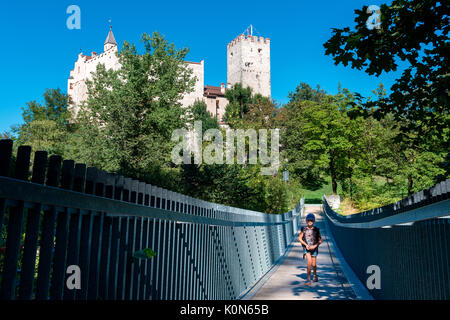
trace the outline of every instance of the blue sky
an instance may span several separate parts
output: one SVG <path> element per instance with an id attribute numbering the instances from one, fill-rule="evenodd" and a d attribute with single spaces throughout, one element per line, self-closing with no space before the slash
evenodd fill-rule
<path id="1" fill-rule="evenodd" d="M 120 47 L 124 40 L 139 44 L 142 32 L 150 33 L 157 30 L 178 47 L 190 47 L 190 52 L 186 60 L 195 61 L 205 60 L 205 84 L 218 86 L 222 82 L 226 83 L 226 45 L 252 23 L 260 35 L 271 38 L 271 70 L 272 98 L 282 103 L 287 102 L 287 95 L 301 82 L 306 82 L 314 87 L 318 84 L 329 93 L 336 93 L 339 81 L 342 86 L 367 96 L 382 82 L 388 89 L 399 76 L 399 72 L 384 74 L 377 78 L 347 67 L 335 66 L 331 57 L 324 55 L 323 43 L 331 37 L 331 28 L 353 26 L 354 10 L 361 9 L 363 5 L 379 5 L 385 1 L 372 0 L 368 1 L 308 1 L 304 0 L 290 1 L 142 1 L 135 0 L 121 1 L 73 1 L 9 1 L 2 4 L 0 14 L 0 38 L 2 45 L 0 52 L 1 74 L 0 80 L 1 96 L 0 132 L 22 122 L 21 109 L 28 100 L 40 100 L 46 88 L 60 88 L 66 93 L 69 73 L 81 48 L 83 53 L 90 55 L 91 51 L 102 52 L 109 25 L 108 20 L 112 19 L 113 31 Z M 69 16 L 66 12 L 67 7 L 74 4 L 81 8 L 81 30 L 69 30 L 66 26 L 66 21 Z"/>

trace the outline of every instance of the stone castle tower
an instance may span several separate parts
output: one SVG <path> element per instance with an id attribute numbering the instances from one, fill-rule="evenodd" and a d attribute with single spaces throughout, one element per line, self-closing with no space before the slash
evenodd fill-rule
<path id="1" fill-rule="evenodd" d="M 254 93 L 259 93 L 264 96 L 271 97 L 270 55 L 270 38 L 259 37 L 248 34 L 241 34 L 227 45 L 227 87 L 230 87 L 237 83 L 242 83 L 243 87 L 251 87 Z"/>

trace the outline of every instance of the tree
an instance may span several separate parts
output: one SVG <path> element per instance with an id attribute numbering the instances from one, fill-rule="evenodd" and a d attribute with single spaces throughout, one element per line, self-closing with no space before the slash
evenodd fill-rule
<path id="1" fill-rule="evenodd" d="M 14 140 L 15 137 L 14 136 L 12 132 L 10 131 L 5 131 L 1 133 L 0 134 L 0 139 L 9 139 Z"/>
<path id="2" fill-rule="evenodd" d="M 35 100 L 26 103 L 26 107 L 21 108 L 23 111 L 22 116 L 25 123 L 12 129 L 17 136 L 17 143 L 20 145 L 30 145 L 35 150 L 44 150 L 52 154 L 62 155 L 71 147 L 66 143 L 69 136 L 75 129 L 74 125 L 70 123 L 70 113 L 68 110 L 68 96 L 59 89 L 48 89 L 43 93 L 44 102 L 42 103 Z"/>
<path id="3" fill-rule="evenodd" d="M 239 122 L 239 120 L 244 118 L 244 117 L 248 112 L 250 107 L 249 106 L 252 101 L 252 89 L 249 87 L 244 88 L 241 83 L 237 83 L 231 88 L 227 89 L 225 95 L 228 101 L 223 120 L 233 127 L 235 123 Z"/>
<path id="4" fill-rule="evenodd" d="M 322 99 L 326 96 L 326 92 L 325 91 L 321 89 L 319 85 L 317 85 L 316 89 L 313 89 L 309 84 L 305 83 L 301 83 L 301 84 L 297 86 L 294 92 L 289 92 L 288 98 L 289 98 L 291 102 L 312 101 L 320 103 Z"/>
<path id="5" fill-rule="evenodd" d="M 449 17 L 450 5 L 449 1 L 429 0 L 395 0 L 389 5 L 381 5 L 381 22 L 380 29 L 369 30 L 365 25 L 371 13 L 367 13 L 366 5 L 360 10 L 356 10 L 355 28 L 333 29 L 333 35 L 324 45 L 327 54 L 332 56 L 336 64 L 350 65 L 359 70 L 363 70 L 370 75 L 379 75 L 383 72 L 396 71 L 399 61 L 404 62 L 407 66 L 402 75 L 391 88 L 392 93 L 388 97 L 365 103 L 365 107 L 377 106 L 375 116 L 380 117 L 392 113 L 397 121 L 409 120 L 401 128 L 403 133 L 413 130 L 418 133 L 414 142 L 416 146 L 433 135 L 438 135 L 447 146 L 450 124 L 449 107 L 450 67 L 450 50 L 448 36 L 450 29 Z"/>
<path id="6" fill-rule="evenodd" d="M 220 127 L 217 118 L 213 117 L 207 110 L 207 106 L 205 102 L 204 101 L 196 100 L 192 106 L 190 106 L 189 111 L 192 116 L 192 119 L 191 124 L 193 125 L 195 120 L 196 121 L 201 121 L 202 123 L 202 133 L 203 135 L 205 131 L 209 129 L 219 129 Z"/>
<path id="7" fill-rule="evenodd" d="M 351 152 L 354 140 L 358 135 L 358 127 L 354 126 L 347 114 L 354 97 L 345 89 L 335 96 L 327 95 L 323 96 L 319 102 L 303 100 L 291 100 L 287 107 L 284 133 L 282 137 L 283 151 L 284 156 L 288 161 L 287 167 L 292 174 L 301 179 L 302 184 L 308 187 L 317 188 L 324 183 L 324 174 L 330 175 L 333 193 L 337 193 L 338 181 L 347 176 Z"/>
<path id="8" fill-rule="evenodd" d="M 125 42 L 118 55 L 121 66 L 120 70 L 106 70 L 104 65 L 99 64 L 92 80 L 88 82 L 88 99 L 80 109 L 78 120 L 80 124 L 80 142 L 82 146 L 77 157 L 91 165 L 95 165 L 105 170 L 120 172 L 125 175 L 178 190 L 179 186 L 176 179 L 168 179 L 177 169 L 170 165 L 171 150 L 174 144 L 171 140 L 172 130 L 185 127 L 186 114 L 180 102 L 183 95 L 192 91 L 195 80 L 192 76 L 192 72 L 183 61 L 188 52 L 187 48 L 177 49 L 156 31 L 151 36 L 143 34 L 142 39 L 145 49 L 143 55 L 137 52 L 135 45 Z"/>
<path id="9" fill-rule="evenodd" d="M 282 122 L 284 116 L 282 108 L 270 99 L 259 94 L 257 94 L 252 97 L 252 102 L 248 106 L 248 111 L 243 119 L 239 125 L 234 125 L 243 128 L 252 128 L 256 130 L 261 129 L 272 129 L 279 128 Z"/>

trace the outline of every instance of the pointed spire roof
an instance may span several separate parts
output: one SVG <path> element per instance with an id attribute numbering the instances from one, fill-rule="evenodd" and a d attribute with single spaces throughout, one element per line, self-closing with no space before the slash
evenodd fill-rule
<path id="1" fill-rule="evenodd" d="M 110 26 L 110 29 L 104 44 L 106 45 L 107 44 L 112 44 L 117 45 L 115 38 L 112 31 L 112 26 Z"/>

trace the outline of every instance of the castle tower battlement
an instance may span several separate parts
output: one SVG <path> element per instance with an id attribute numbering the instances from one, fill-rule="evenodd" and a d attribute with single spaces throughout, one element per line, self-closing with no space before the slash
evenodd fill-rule
<path id="1" fill-rule="evenodd" d="M 231 47 L 238 43 L 238 42 L 245 41 L 258 42 L 261 44 L 270 44 L 270 38 L 265 38 L 261 36 L 261 37 L 249 35 L 242 34 L 238 36 L 233 40 L 227 44 L 227 48 Z"/>
<path id="2" fill-rule="evenodd" d="M 227 86 L 230 87 L 237 83 L 241 83 L 245 87 L 250 86 L 254 93 L 258 93 L 267 97 L 271 96 L 270 56 L 270 39 L 251 35 L 241 34 L 227 44 Z"/>

